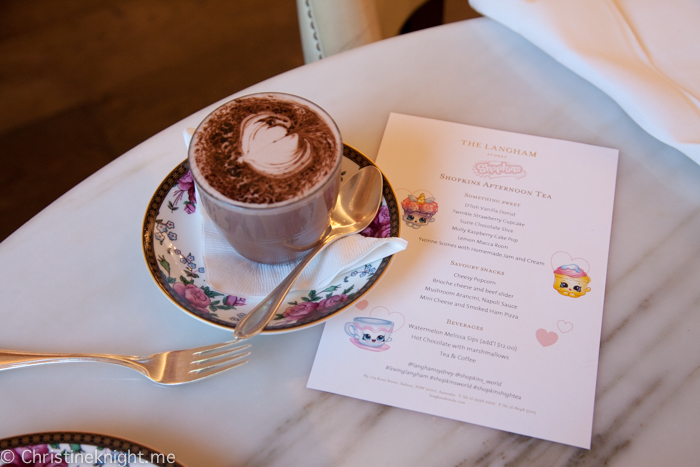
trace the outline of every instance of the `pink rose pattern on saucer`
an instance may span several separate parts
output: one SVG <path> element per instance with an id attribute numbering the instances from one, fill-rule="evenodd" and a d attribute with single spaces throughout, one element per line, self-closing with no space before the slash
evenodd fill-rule
<path id="1" fill-rule="evenodd" d="M 178 189 L 175 190 L 174 195 L 174 200 L 168 202 L 168 207 L 172 213 L 173 212 L 178 209 L 178 204 L 183 197 L 184 194 L 187 193 L 187 199 L 184 203 L 184 209 L 187 214 L 193 214 L 196 210 L 196 195 L 194 181 L 190 171 L 187 171 L 178 181 Z"/>
<path id="2" fill-rule="evenodd" d="M 310 291 L 307 296 L 301 297 L 301 302 L 297 301 L 289 302 L 289 306 L 283 313 L 277 314 L 273 320 L 288 319 L 293 319 L 299 324 L 304 324 L 313 322 L 336 310 L 345 304 L 349 299 L 348 295 L 354 286 L 349 287 L 339 294 L 335 293 L 342 285 L 330 286 L 318 293 L 314 290 Z"/>
<path id="3" fill-rule="evenodd" d="M 191 215 L 197 212 L 197 202 L 191 175 L 185 160 L 163 181 L 150 203 L 145 219 L 142 239 L 145 257 L 152 275 L 162 291 L 182 309 L 209 324 L 230 329 L 259 302 L 242 296 L 225 294 L 212 289 L 207 285 L 205 271 L 200 255 L 201 232 L 198 215 Z M 332 284 L 322 290 L 298 291 L 291 293 L 278 313 L 264 332 L 293 330 L 317 323 L 346 307 L 364 294 L 381 275 L 389 264 L 389 257 L 357 269 L 337 278 Z M 398 235 L 400 217 L 395 197 L 390 187 L 385 183 L 383 203 L 374 220 L 360 235 L 381 238 Z M 362 155 L 345 145 L 342 175 L 351 175 L 361 167 L 372 164 Z"/>
<path id="4" fill-rule="evenodd" d="M 380 238 L 386 238 L 391 237 L 391 220 L 388 207 L 384 205 L 380 207 L 380 209 L 370 225 L 362 231 L 359 233 L 365 237 Z"/>

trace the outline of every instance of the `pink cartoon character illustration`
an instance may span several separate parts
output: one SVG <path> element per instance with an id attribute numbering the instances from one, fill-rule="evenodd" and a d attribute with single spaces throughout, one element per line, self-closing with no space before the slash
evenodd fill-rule
<path id="1" fill-rule="evenodd" d="M 402 219 L 409 227 L 416 229 L 429 224 L 430 222 L 434 222 L 434 216 L 438 211 L 438 206 L 433 197 L 426 198 L 425 194 L 421 193 L 417 199 L 414 195 L 409 195 L 400 203 L 404 212 Z"/>
<path id="2" fill-rule="evenodd" d="M 345 332 L 352 337 L 351 342 L 358 347 L 366 350 L 379 351 L 389 350 L 387 343 L 391 341 L 391 334 L 395 325 L 392 321 L 369 317 L 358 317 L 353 319 L 352 323 L 349 322 L 345 324 Z"/>
<path id="3" fill-rule="evenodd" d="M 385 307 L 379 306 L 372 309 L 368 316 L 355 317 L 352 322 L 347 322 L 344 327 L 345 333 L 351 337 L 350 342 L 358 348 L 374 352 L 382 352 L 387 350 L 391 347 L 387 343 L 392 341 L 392 334 L 402 328 L 405 322 L 405 317 L 400 312 L 391 312 Z M 364 310 L 369 303 L 365 300 L 356 304 L 360 310 Z"/>
<path id="4" fill-rule="evenodd" d="M 555 279 L 553 287 L 562 295 L 577 298 L 583 296 L 592 289 L 588 285 L 591 280 L 587 273 L 580 267 L 576 264 L 567 264 L 559 267 L 554 271 Z"/>
<path id="5" fill-rule="evenodd" d="M 554 281 L 553 288 L 560 294 L 567 297 L 579 298 L 592 290 L 588 285 L 591 279 L 586 271 L 590 272 L 590 264 L 584 258 L 578 257 L 575 258 L 567 252 L 563 251 L 558 251 L 552 255 L 551 264 L 554 274 Z"/>

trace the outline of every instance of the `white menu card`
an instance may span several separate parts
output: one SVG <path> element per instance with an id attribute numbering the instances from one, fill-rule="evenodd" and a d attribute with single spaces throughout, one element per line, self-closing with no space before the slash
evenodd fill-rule
<path id="1" fill-rule="evenodd" d="M 392 113 L 389 119 L 376 161 L 396 192 L 401 218 L 401 236 L 409 242 L 406 251 L 397 254 L 380 282 L 350 309 L 327 321 L 307 386 L 311 388 L 590 449 L 600 337 L 618 155 L 618 150 Z"/>

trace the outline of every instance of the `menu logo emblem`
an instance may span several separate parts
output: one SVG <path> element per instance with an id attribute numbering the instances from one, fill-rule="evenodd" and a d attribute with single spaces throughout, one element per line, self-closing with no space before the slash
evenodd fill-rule
<path id="1" fill-rule="evenodd" d="M 479 161 L 474 164 L 473 169 L 475 174 L 481 177 L 493 179 L 495 178 L 512 177 L 519 179 L 525 177 L 527 174 L 523 167 L 517 164 L 511 164 L 507 162 Z"/>

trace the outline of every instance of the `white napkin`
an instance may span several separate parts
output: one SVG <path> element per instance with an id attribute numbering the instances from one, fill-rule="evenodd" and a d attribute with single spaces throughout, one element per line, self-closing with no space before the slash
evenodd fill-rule
<path id="1" fill-rule="evenodd" d="M 239 255 L 229 244 L 206 213 L 202 211 L 203 241 L 203 258 L 207 281 L 215 290 L 223 293 L 239 295 L 249 298 L 265 298 L 292 270 L 296 266 L 296 262 L 279 265 L 267 265 L 254 262 Z M 321 251 L 304 270 L 291 289 L 298 290 L 324 289 L 337 277 L 405 249 L 408 242 L 400 238 L 372 238 L 359 235 L 352 235 L 336 241 Z"/>
<path id="2" fill-rule="evenodd" d="M 700 27 L 700 3 L 696 0 L 469 0 L 474 9 L 519 33 L 558 61 L 601 89 L 620 105 L 629 116 L 654 137 L 684 153 L 696 162 L 700 164 Z"/>
<path id="3" fill-rule="evenodd" d="M 201 207 L 196 211 L 200 213 L 202 226 L 203 258 L 207 283 L 218 292 L 242 296 L 253 299 L 266 297 L 292 270 L 296 266 L 296 262 L 278 265 L 265 265 L 248 260 L 237 253 L 230 245 Z M 352 235 L 336 241 L 322 250 L 305 269 L 294 284 L 292 290 L 324 289 L 338 276 L 348 273 L 365 265 L 404 250 L 407 245 L 406 240 L 397 237 L 383 238 L 373 238 L 360 235 Z M 182 133 L 185 143 L 189 145 L 193 129 L 189 128 Z"/>

